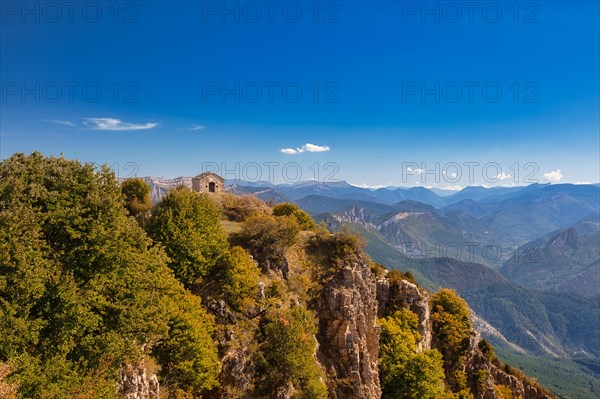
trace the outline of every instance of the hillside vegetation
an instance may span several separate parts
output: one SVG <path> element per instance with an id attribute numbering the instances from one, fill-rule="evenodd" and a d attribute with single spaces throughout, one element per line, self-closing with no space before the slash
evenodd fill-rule
<path id="1" fill-rule="evenodd" d="M 432 294 L 417 286 L 411 276 L 389 271 L 365 255 L 361 239 L 346 229 L 335 234 L 315 224 L 308 214 L 289 203 L 270 208 L 260 201 L 226 194 L 200 195 L 182 186 L 169 191 L 155 206 L 149 206 L 148 189 L 141 180 L 119 184 L 110 170 L 60 158 L 47 158 L 37 153 L 27 156 L 18 153 L 0 163 L 0 397 L 11 399 L 158 398 L 181 399 L 204 398 L 473 398 L 552 398 L 534 381 L 496 359 L 492 347 L 472 330 L 468 304 L 453 291 L 444 289 Z"/>

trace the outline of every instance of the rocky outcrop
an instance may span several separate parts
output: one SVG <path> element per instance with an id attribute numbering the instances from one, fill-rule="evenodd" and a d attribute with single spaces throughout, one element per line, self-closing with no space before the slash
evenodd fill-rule
<path id="1" fill-rule="evenodd" d="M 124 399 L 158 399 L 160 395 L 158 377 L 154 374 L 148 376 L 145 367 L 142 365 L 134 366 L 128 365 L 122 369 L 119 384 L 119 391 L 122 395 Z"/>
<path id="2" fill-rule="evenodd" d="M 499 389 L 509 389 L 512 393 L 512 397 L 526 399 L 554 399 L 538 386 L 531 383 L 523 378 L 507 373 L 498 362 L 487 359 L 478 346 L 481 339 L 477 331 L 471 330 L 470 347 L 464 367 L 470 387 L 476 399 L 498 399 L 502 397 L 499 393 Z M 419 332 L 422 338 L 417 345 L 417 352 L 431 348 L 432 342 L 432 335 L 429 304 L 430 294 L 416 285 L 404 279 L 390 279 L 386 276 L 378 279 L 376 284 L 377 288 L 378 316 L 383 317 L 395 309 L 407 308 L 419 316 Z"/>
<path id="3" fill-rule="evenodd" d="M 386 315 L 386 310 L 396 308 L 406 307 L 419 316 L 419 331 L 421 338 L 417 345 L 417 353 L 427 349 L 431 349 L 431 342 L 432 336 L 430 318 L 429 295 L 426 291 L 420 289 L 414 284 L 406 280 L 395 281 L 391 282 L 386 278 L 381 278 L 377 280 L 378 314 L 380 317 Z"/>
<path id="4" fill-rule="evenodd" d="M 211 298 L 204 298 L 207 308 L 215 318 L 216 322 L 222 327 L 215 334 L 214 338 L 220 354 L 222 368 L 220 374 L 218 387 L 209 392 L 205 392 L 202 397 L 208 399 L 229 399 L 251 397 L 254 387 L 256 372 L 255 365 L 252 359 L 250 348 L 251 344 L 246 336 L 236 333 L 240 329 L 235 325 L 243 320 L 237 317 L 224 300 Z"/>
<path id="5" fill-rule="evenodd" d="M 369 266 L 367 262 L 360 260 L 345 265 L 325 284 L 318 302 L 319 332 L 317 338 L 319 342 L 318 358 L 327 373 L 330 397 L 336 399 L 379 399 L 381 395 L 377 365 L 379 340 L 379 328 L 377 324 L 377 312 L 376 283 Z"/>
<path id="6" fill-rule="evenodd" d="M 498 393 L 498 387 L 502 386 L 508 388 L 512 393 L 512 397 L 526 399 L 555 399 L 540 388 L 523 379 L 508 373 L 502 369 L 494 362 L 489 361 L 477 347 L 471 349 L 466 364 L 465 370 L 473 392 L 476 399 L 497 399 L 501 397 Z"/>
<path id="7" fill-rule="evenodd" d="M 254 388 L 255 365 L 252 361 L 248 348 L 241 345 L 233 348 L 229 348 L 222 358 L 222 370 L 218 389 L 211 392 L 202 397 L 213 399 L 231 399 L 245 397 L 251 397 L 251 393 Z"/>

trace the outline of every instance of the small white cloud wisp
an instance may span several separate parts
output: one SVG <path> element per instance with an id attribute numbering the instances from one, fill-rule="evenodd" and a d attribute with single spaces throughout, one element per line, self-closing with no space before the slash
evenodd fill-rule
<path id="1" fill-rule="evenodd" d="M 48 122 L 50 123 L 63 125 L 72 127 L 76 127 L 76 125 L 74 122 L 67 120 L 43 120 L 44 122 Z"/>
<path id="2" fill-rule="evenodd" d="M 187 130 L 194 131 L 202 130 L 206 129 L 206 126 L 199 124 L 195 124 Z"/>
<path id="3" fill-rule="evenodd" d="M 294 155 L 303 153 L 308 152 L 325 152 L 330 151 L 330 146 L 323 146 L 307 143 L 302 146 L 297 148 L 281 148 L 280 152 L 287 155 Z"/>
<path id="4" fill-rule="evenodd" d="M 83 118 L 84 120 L 83 124 L 90 130 L 113 131 L 131 131 L 151 129 L 159 125 L 156 123 L 140 123 L 140 124 L 125 122 L 119 119 L 113 118 L 99 118 Z"/>

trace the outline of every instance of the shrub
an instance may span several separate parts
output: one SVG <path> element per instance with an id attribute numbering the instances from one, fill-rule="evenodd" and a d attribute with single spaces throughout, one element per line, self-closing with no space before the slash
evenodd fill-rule
<path id="1" fill-rule="evenodd" d="M 375 277 L 383 277 L 385 274 L 386 269 L 385 266 L 384 266 L 379 263 L 373 261 L 373 262 L 370 263 L 370 267 L 371 271 Z"/>
<path id="2" fill-rule="evenodd" d="M 418 286 L 418 285 L 413 276 L 410 272 L 408 272 L 404 273 L 396 269 L 390 270 L 387 276 L 387 278 L 391 285 L 392 284 L 399 284 L 404 280 L 405 280 Z"/>
<path id="3" fill-rule="evenodd" d="M 224 274 L 223 289 L 227 302 L 236 310 L 241 311 L 255 303 L 260 275 L 260 270 L 249 253 L 239 246 L 235 246 L 224 256 L 222 264 L 224 268 Z"/>
<path id="4" fill-rule="evenodd" d="M 259 199 L 251 195 L 239 196 L 228 194 L 223 194 L 220 205 L 221 207 L 223 216 L 228 220 L 236 222 L 241 222 L 247 219 L 248 217 L 259 214 L 268 214 L 268 209 L 265 203 Z"/>
<path id="5" fill-rule="evenodd" d="M 497 360 L 497 358 L 493 347 L 486 339 L 482 339 L 478 344 L 479 349 L 481 350 L 484 356 L 488 361 L 493 362 Z"/>
<path id="6" fill-rule="evenodd" d="M 513 399 L 514 397 L 511 389 L 508 387 L 504 385 L 495 385 L 495 392 L 498 398 L 501 399 Z"/>
<path id="7" fill-rule="evenodd" d="M 345 229 L 340 232 L 333 234 L 324 229 L 319 229 L 315 235 L 310 238 L 307 244 L 307 248 L 309 253 L 316 258 L 319 263 L 324 267 L 326 273 L 333 272 L 337 270 L 349 261 L 355 261 L 360 259 L 364 245 L 358 236 Z"/>
<path id="8" fill-rule="evenodd" d="M 276 205 L 273 209 L 273 216 L 293 216 L 296 220 L 302 230 L 312 230 L 316 227 L 315 223 L 308 213 L 300 209 L 297 205 L 289 203 L 283 203 Z"/>
<path id="9" fill-rule="evenodd" d="M 295 242 L 299 231 L 298 225 L 294 219 L 289 217 L 285 217 L 275 218 L 269 215 L 256 215 L 250 217 L 243 222 L 241 231 L 231 235 L 231 241 L 233 245 L 240 245 L 248 251 L 265 271 L 270 270 L 281 270 L 287 276 L 287 262 L 285 258 L 285 250 Z"/>

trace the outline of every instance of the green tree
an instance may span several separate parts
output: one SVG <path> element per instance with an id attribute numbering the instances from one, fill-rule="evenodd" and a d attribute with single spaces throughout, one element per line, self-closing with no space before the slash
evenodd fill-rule
<path id="1" fill-rule="evenodd" d="M 189 289 L 197 290 L 202 279 L 213 267 L 228 247 L 227 239 L 220 223 L 220 217 L 218 208 L 207 196 L 195 193 L 185 187 L 181 186 L 170 191 L 156 206 L 146 228 L 150 236 L 157 242 L 161 243 L 169 257 L 169 266 L 173 271 L 176 277 Z"/>
<path id="2" fill-rule="evenodd" d="M 250 305 L 255 304 L 257 294 L 260 275 L 260 270 L 249 253 L 239 246 L 235 246 L 226 255 L 223 259 L 224 274 L 223 289 L 227 302 L 235 309 L 241 311 Z"/>
<path id="3" fill-rule="evenodd" d="M 128 179 L 121 183 L 121 191 L 125 199 L 125 206 L 132 216 L 143 218 L 143 217 L 152 207 L 150 192 L 150 187 L 144 180 L 137 178 L 132 179 Z"/>
<path id="4" fill-rule="evenodd" d="M 313 399 L 327 398 L 327 389 L 322 380 L 324 376 L 315 357 L 315 353 L 317 344 L 314 335 L 317 331 L 313 316 L 303 307 L 297 306 L 290 309 L 281 310 L 272 315 L 269 321 L 265 326 L 265 340 L 261 347 L 264 360 L 265 376 L 262 387 L 265 394 L 274 394 L 274 387 L 287 386 L 290 382 L 298 392 L 296 398 Z"/>
<path id="5" fill-rule="evenodd" d="M 154 347 L 153 354 L 162 366 L 160 373 L 163 378 L 164 386 L 174 392 L 180 390 L 198 395 L 204 390 L 214 388 L 219 384 L 217 379 L 220 369 L 220 364 L 211 335 L 214 331 L 213 318 L 204 311 L 200 304 L 200 298 L 188 293 L 182 293 L 176 296 L 176 306 L 169 320 L 169 334 Z"/>
<path id="6" fill-rule="evenodd" d="M 293 216 L 296 220 L 302 230 L 313 230 L 315 227 L 315 223 L 308 213 L 300 209 L 297 205 L 289 203 L 283 203 L 276 205 L 273 209 L 273 216 Z"/>
<path id="7" fill-rule="evenodd" d="M 466 353 L 469 347 L 470 337 L 470 313 L 469 308 L 466 302 L 452 290 L 447 289 L 443 289 L 432 296 L 432 317 L 433 337 L 436 344 L 445 349 L 450 354 L 460 355 Z"/>
<path id="8" fill-rule="evenodd" d="M 393 312 L 390 316 L 379 320 L 381 326 L 379 367 L 383 393 L 383 398 L 406 399 L 418 398 L 423 399 L 437 399 L 444 394 L 444 372 L 441 354 L 436 350 L 426 350 L 416 354 L 416 346 L 421 337 L 417 330 L 419 316 L 405 308 Z"/>
<path id="9" fill-rule="evenodd" d="M 470 318 L 470 311 L 466 302 L 452 290 L 447 289 L 443 289 L 432 296 L 432 312 L 431 316 L 432 324 L 432 336 L 434 346 L 439 349 L 443 356 L 444 360 L 447 381 L 454 392 L 459 392 L 464 397 L 468 397 L 468 390 L 466 377 L 462 369 L 470 343 L 470 333 L 471 329 Z"/>
<path id="10" fill-rule="evenodd" d="M 182 317 L 202 344 L 194 355 L 204 359 L 194 365 L 197 374 L 212 376 L 204 379 L 205 388 L 211 388 L 219 373 L 216 348 L 210 336 L 211 323 L 197 303 L 193 311 L 182 299 L 186 295 L 183 287 L 172 275 L 166 264 L 167 257 L 160 248 L 152 247 L 152 242 L 134 220 L 127 216 L 120 188 L 112 172 L 106 166 L 97 172 L 93 166 L 59 158 L 46 158 L 37 152 L 28 156 L 16 154 L 0 163 L 0 338 L 0 363 L 8 364 L 17 371 L 6 377 L 7 383 L 16 384 L 21 398 L 59 399 L 81 397 L 114 398 L 119 369 L 125 364 L 134 364 L 151 355 L 154 349 L 174 339 L 173 322 Z M 187 361 L 174 350 L 161 358 L 160 366 L 168 370 Z M 182 389 L 193 389 L 189 384 L 183 383 Z"/>

